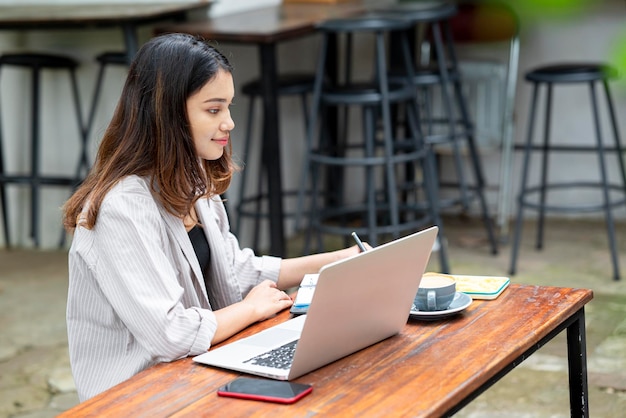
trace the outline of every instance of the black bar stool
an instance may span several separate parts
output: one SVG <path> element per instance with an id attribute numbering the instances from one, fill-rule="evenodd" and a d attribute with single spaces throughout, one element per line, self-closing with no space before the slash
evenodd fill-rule
<path id="1" fill-rule="evenodd" d="M 254 231 L 252 248 L 259 249 L 261 220 L 269 218 L 268 208 L 263 208 L 263 203 L 269 197 L 264 189 L 264 181 L 266 170 L 260 157 L 260 173 L 253 173 L 248 169 L 244 168 L 242 175 L 239 189 L 234 230 L 236 234 L 241 235 L 242 222 L 247 218 L 252 218 Z M 277 94 L 279 98 L 286 97 L 300 97 L 305 127 L 304 133 L 308 132 L 309 116 L 308 96 L 313 90 L 315 76 L 311 74 L 299 73 L 288 73 L 279 76 Z M 260 80 L 254 80 L 245 84 L 241 89 L 242 94 L 249 98 L 248 114 L 242 159 L 247 164 L 250 154 L 253 124 L 255 115 L 256 100 L 262 97 L 262 86 Z M 249 195 L 247 189 L 249 177 L 254 174 L 256 178 L 255 191 Z M 297 190 L 287 190 L 282 193 L 284 197 L 297 196 Z M 294 217 L 296 213 L 285 213 L 286 217 Z"/>
<path id="2" fill-rule="evenodd" d="M 616 75 L 615 70 L 603 64 L 593 63 L 567 63 L 540 67 L 526 73 L 525 79 L 533 84 L 533 88 L 527 137 L 523 150 L 523 163 L 516 221 L 510 268 L 510 274 L 515 274 L 520 241 L 524 207 L 538 211 L 536 249 L 543 248 L 544 220 L 546 211 L 574 213 L 581 213 L 597 211 L 604 211 L 615 281 L 620 279 L 618 256 L 612 208 L 626 203 L 626 172 L 623 154 L 624 150 L 620 141 L 615 112 L 609 88 L 608 81 Z M 585 83 L 589 85 L 591 106 L 596 144 L 591 146 L 559 144 L 550 144 L 550 128 L 553 84 L 574 84 Z M 574 181 L 548 181 L 548 156 L 550 152 L 596 152 L 598 157 L 600 182 L 578 180 Z M 601 203 L 595 204 L 573 206 L 550 204 L 546 201 L 548 190 L 559 190 L 569 188 L 583 188 L 600 189 L 602 196 Z M 612 147 L 604 142 L 601 130 L 600 116 L 596 92 L 596 83 L 601 83 L 604 91 L 615 143 Z M 546 111 L 544 123 L 543 144 L 533 145 L 533 134 L 539 90 L 541 86 L 546 86 Z M 538 186 L 529 186 L 528 181 L 530 170 L 530 156 L 535 150 L 541 154 L 540 182 Z M 610 182 L 608 177 L 605 152 L 615 152 L 620 170 L 621 184 Z M 533 194 L 538 198 L 532 199 Z"/>
<path id="3" fill-rule="evenodd" d="M 470 202 L 474 197 L 478 199 L 492 254 L 498 254 L 498 246 L 493 223 L 484 195 L 485 183 L 481 160 L 475 141 L 474 130 L 462 88 L 462 76 L 460 72 L 449 20 L 458 13 L 457 4 L 445 1 L 396 4 L 377 10 L 379 14 L 405 19 L 414 25 L 410 28 L 412 36 L 417 31 L 424 30 L 423 41 L 420 46 L 426 45 L 430 47 L 427 54 L 414 54 L 417 65 L 411 81 L 421 94 L 421 121 L 425 128 L 425 142 L 436 149 L 448 144 L 452 153 L 457 180 L 455 186 L 459 191 L 459 197 L 440 201 L 440 209 L 461 205 L 464 211 L 468 210 Z M 440 119 L 433 116 L 431 98 L 429 90 L 437 86 L 441 91 L 441 96 L 444 113 Z M 469 162 L 473 171 L 474 185 L 469 185 L 463 166 L 464 160 L 463 143 L 469 153 Z M 407 76 L 401 71 L 399 76 L 392 73 L 392 80 L 400 79 Z M 447 128 L 442 131 L 433 128 L 442 125 Z M 434 64 L 429 60 L 432 53 L 434 60 Z"/>
<path id="4" fill-rule="evenodd" d="M 439 225 L 441 271 L 449 271 L 442 225 L 437 204 L 436 170 L 432 149 L 423 144 L 418 124 L 415 89 L 404 81 L 389 83 L 387 61 L 390 55 L 386 45 L 389 34 L 393 31 L 405 32 L 411 25 L 409 21 L 373 16 L 365 16 L 349 19 L 333 19 L 322 23 L 317 27 L 323 36 L 319 57 L 307 143 L 299 200 L 299 214 L 303 213 L 304 191 L 310 180 L 310 194 L 311 198 L 304 252 L 308 253 L 312 234 L 316 236 L 318 251 L 323 248 L 322 235 L 327 234 L 348 237 L 354 230 L 375 247 L 381 239 L 397 238 L 403 233 L 410 233 L 429 225 Z M 346 79 L 338 82 L 324 81 L 329 46 L 336 40 L 345 42 L 345 63 L 347 67 L 358 52 L 353 46 L 356 37 L 368 40 L 374 39 L 374 55 L 371 80 L 355 80 L 346 73 Z M 338 143 L 333 143 L 328 123 L 331 110 L 360 109 L 363 129 L 362 139 L 354 142 L 355 135 L 340 135 Z M 408 128 L 402 137 L 395 137 L 392 122 L 392 106 L 403 107 Z M 324 204 L 320 204 L 320 197 L 329 191 L 321 188 L 326 175 L 336 184 L 335 194 Z M 412 75 L 412 63 L 407 36 L 400 36 L 407 74 Z M 363 198 L 359 199 L 345 182 L 355 178 L 362 178 L 364 183 Z M 408 166 L 421 169 L 422 177 L 418 180 L 407 176 L 400 182 L 401 173 Z M 425 197 L 417 196 L 417 189 L 425 189 Z M 340 124 L 348 124 L 344 119 Z"/>
<path id="5" fill-rule="evenodd" d="M 40 243 L 38 219 L 40 199 L 39 194 L 40 186 L 48 185 L 63 186 L 75 186 L 79 180 L 74 176 L 48 176 L 41 173 L 39 168 L 40 152 L 39 126 L 40 120 L 40 76 L 42 70 L 67 70 L 69 74 L 74 101 L 76 114 L 81 141 L 81 156 L 85 151 L 84 132 L 79 95 L 75 72 L 79 62 L 71 58 L 58 55 L 35 53 L 11 53 L 0 56 L 0 69 L 6 66 L 23 67 L 31 70 L 32 80 L 31 116 L 30 174 L 22 175 L 9 175 L 5 173 L 5 166 L 3 160 L 0 164 L 0 180 L 2 204 L 4 234 L 6 246 L 10 247 L 10 237 L 8 221 L 6 198 L 6 185 L 12 183 L 29 185 L 31 189 L 31 229 L 30 234 L 36 247 Z M 0 135 L 0 150 L 4 146 Z M 4 158 L 0 151 L 0 157 Z"/>

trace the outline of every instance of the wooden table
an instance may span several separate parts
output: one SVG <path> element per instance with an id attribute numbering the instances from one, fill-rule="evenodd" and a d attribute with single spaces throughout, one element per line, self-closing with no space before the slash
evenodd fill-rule
<path id="1" fill-rule="evenodd" d="M 303 376 L 295 381 L 314 385 L 313 393 L 294 404 L 288 406 L 218 397 L 215 392 L 217 388 L 235 378 L 239 374 L 196 364 L 189 358 L 157 365 L 64 413 L 61 417 L 106 416 L 192 417 L 203 416 L 286 416 L 290 417 L 320 415 L 442 417 L 455 413 L 558 334 L 566 329 L 569 372 L 570 412 L 572 417 L 588 416 L 588 402 L 584 305 L 593 298 L 592 290 L 549 287 L 511 285 L 498 299 L 490 301 L 474 301 L 468 309 L 458 315 L 434 322 L 410 320 L 400 334 L 351 355 Z M 242 338 L 288 318 L 285 312 L 274 318 L 253 326 L 233 338 Z"/>
<path id="2" fill-rule="evenodd" d="M 180 20 L 185 18 L 188 12 L 206 9 L 212 4 L 213 0 L 143 3 L 126 2 L 122 3 L 111 3 L 55 4 L 0 5 L 0 30 L 58 29 L 101 27 L 120 27 L 123 31 L 126 51 L 129 63 L 138 49 L 137 27 L 141 25 L 169 19 Z"/>
<path id="3" fill-rule="evenodd" d="M 259 54 L 259 70 L 262 84 L 263 116 L 262 164 L 267 171 L 269 206 L 270 244 L 270 254 L 278 256 L 285 256 L 284 227 L 284 215 L 282 199 L 282 182 L 280 160 L 276 158 L 280 153 L 280 138 L 277 87 L 278 70 L 276 48 L 278 43 L 303 37 L 314 33 L 316 24 L 331 18 L 360 14 L 367 9 L 361 1 L 333 4 L 319 4 L 289 3 L 232 14 L 213 19 L 161 26 L 155 28 L 155 34 L 175 32 L 188 33 L 201 36 L 208 40 L 250 45 L 257 47 Z"/>

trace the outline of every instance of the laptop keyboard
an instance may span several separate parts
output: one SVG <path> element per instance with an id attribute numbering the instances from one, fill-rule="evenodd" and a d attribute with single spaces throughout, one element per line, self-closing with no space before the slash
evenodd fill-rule
<path id="1" fill-rule="evenodd" d="M 264 353 L 260 354 L 243 362 L 246 363 L 263 366 L 281 369 L 289 369 L 292 363 L 295 350 L 298 340 L 295 340 L 288 343 Z"/>

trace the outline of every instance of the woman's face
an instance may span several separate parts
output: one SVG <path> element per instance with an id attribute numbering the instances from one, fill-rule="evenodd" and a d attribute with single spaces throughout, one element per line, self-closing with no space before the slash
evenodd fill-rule
<path id="1" fill-rule="evenodd" d="M 231 117 L 229 108 L 234 98 L 234 85 L 232 76 L 228 71 L 220 70 L 213 79 L 208 82 L 197 92 L 189 97 L 186 103 L 191 133 L 198 156 L 205 160 L 217 160 L 222 156 L 224 149 L 228 144 L 230 132 L 234 127 L 234 122 Z"/>

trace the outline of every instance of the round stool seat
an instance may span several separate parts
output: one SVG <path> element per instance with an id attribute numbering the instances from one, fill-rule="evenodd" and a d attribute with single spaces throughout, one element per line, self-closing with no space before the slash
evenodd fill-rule
<path id="1" fill-rule="evenodd" d="M 401 3 L 386 7 L 380 10 L 380 13 L 395 16 L 400 16 L 415 23 L 425 21 L 443 20 L 455 16 L 458 12 L 456 4 L 442 1 L 419 1 L 421 2 Z"/>
<path id="2" fill-rule="evenodd" d="M 121 65 L 127 65 L 127 54 L 124 52 L 110 51 L 97 55 L 96 60 L 102 65 L 110 64 Z"/>
<path id="3" fill-rule="evenodd" d="M 278 79 L 278 96 L 300 95 L 310 92 L 314 89 L 313 88 L 315 77 L 313 74 L 298 73 L 282 74 Z M 244 84 L 241 89 L 243 95 L 252 96 L 258 96 L 263 95 L 261 81 L 257 79 Z"/>
<path id="4" fill-rule="evenodd" d="M 26 67 L 66 68 L 75 68 L 79 65 L 77 61 L 71 58 L 63 56 L 38 53 L 9 53 L 1 55 L 0 59 L 0 65 L 10 65 Z"/>
<path id="5" fill-rule="evenodd" d="M 422 86 L 442 84 L 442 77 L 439 69 L 432 65 L 431 66 L 419 68 L 415 70 L 412 79 L 410 80 L 413 85 Z M 461 77 L 457 68 L 449 66 L 447 68 L 449 82 L 460 82 Z M 390 81 L 396 82 L 400 80 L 406 82 L 407 77 L 404 73 L 396 71 L 391 71 L 389 77 Z"/>
<path id="6" fill-rule="evenodd" d="M 400 31 L 409 29 L 412 25 L 410 21 L 394 17 L 390 17 L 371 15 L 365 15 L 367 16 L 342 19 L 333 19 L 323 22 L 318 25 L 319 30 L 331 32 L 365 32 L 388 31 Z"/>
<path id="7" fill-rule="evenodd" d="M 321 101 L 326 104 L 341 105 L 358 105 L 379 104 L 383 99 L 382 92 L 370 83 L 355 83 L 350 85 L 335 88 L 331 91 L 327 91 L 322 92 Z M 405 83 L 390 83 L 388 90 L 388 99 L 390 103 L 394 103 L 410 99 L 414 95 L 412 87 Z"/>
<path id="8" fill-rule="evenodd" d="M 603 64 L 589 63 L 568 63 L 564 64 L 559 64 L 540 67 L 530 71 L 525 76 L 526 80 L 533 82 L 554 83 L 568 83 L 585 82 L 603 80 L 614 77 L 617 72 L 611 67 Z"/>
<path id="9" fill-rule="evenodd" d="M 407 31 L 412 25 L 410 21 L 403 19 L 398 16 L 386 16 L 374 14 L 355 18 L 333 19 L 318 24 L 318 29 L 325 32 L 331 33 Z M 321 102 L 328 105 L 379 105 L 383 99 L 383 92 L 375 80 L 371 82 L 352 82 L 336 86 L 328 86 L 321 91 Z M 387 95 L 389 102 L 393 103 L 409 99 L 413 96 L 413 90 L 403 79 L 388 80 Z"/>

